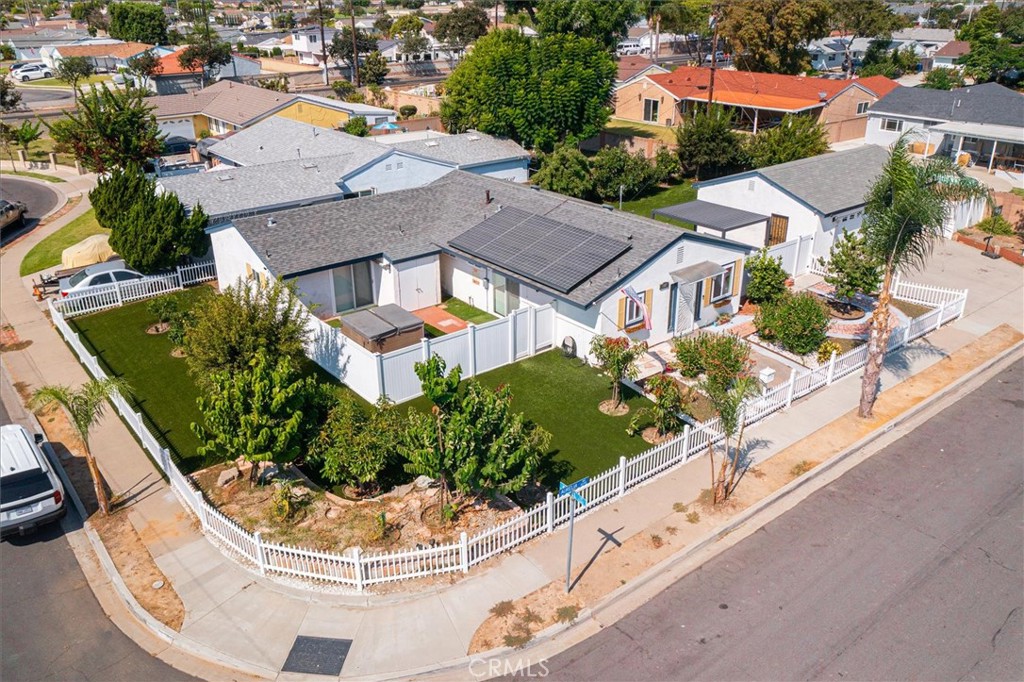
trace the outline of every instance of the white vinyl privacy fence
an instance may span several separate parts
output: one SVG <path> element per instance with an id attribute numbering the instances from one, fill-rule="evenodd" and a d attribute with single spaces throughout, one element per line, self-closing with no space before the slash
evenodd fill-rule
<path id="1" fill-rule="evenodd" d="M 191 265 L 177 267 L 173 273 L 150 276 L 135 280 L 115 283 L 90 288 L 89 293 L 55 299 L 55 306 L 66 318 L 116 307 L 135 301 L 156 296 L 217 278 L 214 260 L 207 260 Z"/>
<path id="2" fill-rule="evenodd" d="M 369 402 L 375 402 L 384 395 L 394 402 L 400 402 L 422 395 L 420 383 L 413 366 L 436 354 L 444 359 L 448 367 L 461 366 L 464 377 L 471 377 L 533 355 L 555 345 L 555 309 L 549 305 L 519 309 L 505 317 L 479 325 L 469 324 L 466 329 L 432 339 L 423 338 L 420 344 L 382 354 L 366 350 L 334 328 L 310 314 L 308 324 L 311 332 L 307 347 L 309 357 Z"/>
<path id="3" fill-rule="evenodd" d="M 473 566 L 540 535 L 551 532 L 570 518 L 570 497 L 548 493 L 545 501 L 500 525 L 469 535 L 463 531 L 458 541 L 429 548 L 365 554 L 357 547 L 342 553 L 318 551 L 264 542 L 258 532 L 252 534 L 209 504 L 189 479 L 178 471 L 167 450 L 161 447 L 142 419 L 121 396 L 115 395 L 111 402 L 169 480 L 176 495 L 199 520 L 205 533 L 255 567 L 262 575 L 281 575 L 349 586 L 358 590 L 377 584 L 453 572 L 466 573 Z M 576 514 L 590 511 L 665 472 L 705 452 L 724 437 L 717 418 L 692 428 L 687 426 L 679 437 L 630 458 L 620 457 L 618 464 L 592 479 L 578 491 L 587 502 Z M 791 374 L 790 381 L 747 402 L 743 411 L 743 421 L 748 427 L 791 405 L 793 401 L 858 370 L 866 363 L 867 347 L 862 346 L 834 358 L 825 366 L 806 372 Z M 934 308 L 893 331 L 889 345 L 890 352 L 964 314 L 967 292 L 900 282 L 894 285 L 894 297 Z M 105 377 L 104 371 L 66 322 L 60 310 L 50 302 L 50 311 L 54 324 L 94 377 Z M 495 354 L 488 362 L 507 364 L 518 351 L 517 341 L 507 340 L 503 355 Z M 458 352 L 468 353 L 467 346 L 443 348 L 465 367 L 468 356 L 456 356 Z M 490 324 L 478 328 L 496 329 L 514 339 L 516 328 Z"/>

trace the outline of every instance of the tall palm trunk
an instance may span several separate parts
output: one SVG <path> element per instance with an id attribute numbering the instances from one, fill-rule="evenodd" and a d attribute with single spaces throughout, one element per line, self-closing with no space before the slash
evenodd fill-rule
<path id="1" fill-rule="evenodd" d="M 732 468 L 727 486 L 725 488 L 725 495 L 726 499 L 730 495 L 734 488 L 738 468 L 741 445 L 743 437 L 745 425 L 745 416 L 743 408 L 741 407 L 739 426 L 739 430 L 734 451 L 734 456 L 732 462 Z"/>
<path id="2" fill-rule="evenodd" d="M 863 418 L 871 417 L 874 404 L 877 398 L 879 380 L 891 331 L 890 324 L 889 306 L 891 299 L 891 287 L 893 276 L 893 269 L 890 263 L 886 268 L 878 302 L 872 315 L 869 335 L 867 361 L 862 380 L 862 389 L 858 415 Z"/>
<path id="3" fill-rule="evenodd" d="M 109 500 L 103 480 L 96 461 L 92 453 L 88 442 L 83 440 L 84 449 L 87 465 L 93 480 L 95 493 L 100 509 L 104 515 L 109 514 L 110 508 Z"/>

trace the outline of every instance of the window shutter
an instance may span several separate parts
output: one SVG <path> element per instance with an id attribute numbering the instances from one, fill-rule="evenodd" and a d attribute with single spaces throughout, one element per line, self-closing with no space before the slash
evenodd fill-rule
<path id="1" fill-rule="evenodd" d="M 618 304 L 617 327 L 620 330 L 624 329 L 625 325 L 626 297 L 621 297 Z"/>
<path id="2" fill-rule="evenodd" d="M 713 278 L 708 278 L 704 280 L 703 293 L 703 298 L 702 305 L 706 306 L 710 305 L 711 297 L 713 286 Z"/>
<path id="3" fill-rule="evenodd" d="M 649 289 L 644 291 L 644 301 L 647 311 L 649 318 L 653 320 L 653 289 Z"/>
<path id="4" fill-rule="evenodd" d="M 245 265 L 246 271 L 246 278 L 250 280 L 253 278 L 253 269 L 250 263 L 246 263 Z"/>
<path id="5" fill-rule="evenodd" d="M 742 258 L 735 261 L 733 270 L 732 295 L 735 296 L 739 295 L 742 282 L 742 270 L 743 260 Z"/>

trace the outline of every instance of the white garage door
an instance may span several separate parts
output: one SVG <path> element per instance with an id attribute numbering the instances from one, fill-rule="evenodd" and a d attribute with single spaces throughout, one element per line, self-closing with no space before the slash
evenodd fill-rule
<path id="1" fill-rule="evenodd" d="M 440 298 L 438 287 L 439 283 L 439 276 L 438 259 L 434 257 L 426 257 L 399 264 L 400 305 L 407 310 L 415 310 L 439 304 Z"/>

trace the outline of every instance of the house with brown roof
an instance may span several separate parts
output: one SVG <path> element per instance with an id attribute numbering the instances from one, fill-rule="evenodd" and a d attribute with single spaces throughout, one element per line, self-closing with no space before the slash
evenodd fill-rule
<path id="1" fill-rule="evenodd" d="M 958 59 L 970 53 L 970 44 L 966 41 L 950 41 L 933 53 L 931 68 L 960 68 L 957 62 Z"/>
<path id="2" fill-rule="evenodd" d="M 363 116 L 370 126 L 396 120 L 395 111 L 358 103 L 352 103 L 301 93 L 284 93 L 223 79 L 199 91 L 150 97 L 146 100 L 154 109 L 154 114 L 161 129 L 172 142 L 193 141 L 202 137 L 221 134 L 243 129 L 272 115 L 282 116 L 324 128 L 338 128 L 354 116 Z"/>
<path id="3" fill-rule="evenodd" d="M 654 63 L 649 57 L 635 55 L 620 57 L 617 61 L 617 65 L 616 86 L 620 86 L 644 75 L 648 75 L 669 73 L 669 69 Z"/>
<path id="4" fill-rule="evenodd" d="M 777 125 L 785 114 L 813 115 L 825 128 L 832 143 L 864 137 L 868 110 L 873 103 L 899 86 L 894 82 L 882 76 L 849 80 L 837 80 L 797 76 L 716 69 L 712 101 L 736 112 L 737 128 L 755 133 L 760 129 Z M 679 125 L 689 112 L 709 100 L 711 68 L 682 66 L 670 73 L 641 76 L 617 88 L 615 92 L 615 118 L 672 127 Z"/>

